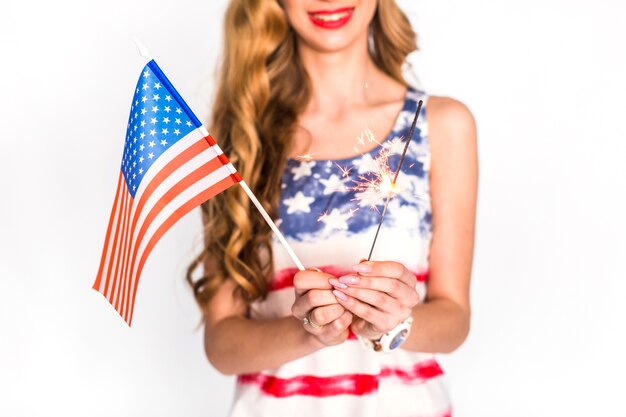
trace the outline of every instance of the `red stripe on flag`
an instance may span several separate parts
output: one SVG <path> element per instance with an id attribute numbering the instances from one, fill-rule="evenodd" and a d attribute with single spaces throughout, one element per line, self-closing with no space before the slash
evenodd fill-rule
<path id="1" fill-rule="evenodd" d="M 119 200 L 120 194 L 120 187 L 123 180 L 123 176 L 120 170 L 114 202 L 107 228 L 102 256 L 96 279 L 92 288 L 99 291 L 107 254 L 110 241 L 110 237 L 117 208 Z"/>
<path id="2" fill-rule="evenodd" d="M 216 143 L 213 137 L 210 134 L 207 136 L 203 138 L 208 142 L 210 146 L 212 146 L 216 145 Z"/>
<path id="3" fill-rule="evenodd" d="M 118 308 L 121 282 L 123 278 L 121 274 L 122 266 L 122 258 L 124 253 L 124 249 L 127 247 L 128 241 L 128 234 L 130 227 L 130 218 L 133 200 L 129 193 L 123 217 L 123 223 L 121 233 L 121 240 L 116 257 L 115 277 L 113 285 L 113 290 L 111 294 L 112 298 L 111 301 L 114 305 L 115 309 L 119 312 Z"/>
<path id="4" fill-rule="evenodd" d="M 118 258 L 120 249 L 123 244 L 123 234 L 125 225 L 125 221 L 129 203 L 130 196 L 127 191 L 125 183 L 124 184 L 124 195 L 122 207 L 122 211 L 120 213 L 121 226 L 116 231 L 117 235 L 114 244 L 114 248 L 112 252 L 110 273 L 113 275 L 113 280 L 111 288 L 108 294 L 109 301 L 113 304 L 118 276 L 118 272 L 117 270 L 119 266 Z"/>
<path id="5" fill-rule="evenodd" d="M 418 364 L 408 369 L 393 367 L 382 367 L 380 374 L 350 374 L 322 377 L 310 375 L 302 375 L 290 378 L 282 378 L 261 373 L 238 375 L 237 384 L 250 385 L 257 385 L 264 394 L 278 398 L 299 395 L 318 397 L 325 397 L 339 395 L 367 395 L 377 390 L 380 378 L 398 377 L 404 384 L 417 385 L 444 374 L 435 360 L 429 360 Z"/>
<path id="6" fill-rule="evenodd" d="M 130 203 L 128 208 L 127 221 L 127 226 L 125 231 L 124 242 L 123 248 L 120 256 L 118 260 L 121 266 L 120 273 L 120 279 L 118 285 L 117 295 L 115 299 L 115 309 L 121 313 L 119 306 L 121 307 L 121 301 L 123 297 L 123 291 L 124 285 L 127 279 L 127 267 L 126 262 L 131 245 L 131 217 L 133 209 L 134 204 L 134 200 L 131 196 Z"/>
<path id="7" fill-rule="evenodd" d="M 138 235 L 133 241 L 133 252 L 130 261 L 129 277 L 139 276 L 139 274 L 135 274 L 135 268 L 138 252 L 145 234 L 154 220 L 164 208 L 174 200 L 180 194 L 197 182 L 223 166 L 218 158 L 213 158 L 197 169 L 182 179 L 172 187 L 166 191 L 160 199 L 154 204 L 140 227 Z M 131 291 L 132 282 L 130 281 L 126 290 L 129 292 Z M 233 183 L 228 175 L 229 183 L 231 186 Z"/>
<path id="8" fill-rule="evenodd" d="M 156 231 L 149 241 L 144 251 L 137 268 L 135 275 L 137 277 L 134 281 L 130 305 L 130 310 L 125 319 L 130 326 L 132 322 L 135 300 L 139 278 L 147 257 L 155 245 L 165 232 L 177 222 L 181 218 L 190 211 L 204 202 L 223 191 L 229 187 L 235 184 L 229 175 L 220 181 L 214 184 L 209 188 L 198 194 L 176 210 L 162 224 Z"/>
<path id="9" fill-rule="evenodd" d="M 126 188 L 126 184 L 124 179 L 121 184 L 120 191 L 121 197 L 122 195 L 122 199 L 119 209 L 118 207 L 117 220 L 115 230 L 115 236 L 113 240 L 113 245 L 111 249 L 110 256 L 108 263 L 104 290 L 103 293 L 106 298 L 109 299 L 109 286 L 111 277 L 113 261 L 115 257 L 115 253 L 120 233 L 120 228 L 122 216 L 128 195 Z"/>

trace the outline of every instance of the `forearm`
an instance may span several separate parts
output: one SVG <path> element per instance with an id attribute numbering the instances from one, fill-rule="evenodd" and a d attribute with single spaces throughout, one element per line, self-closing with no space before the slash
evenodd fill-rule
<path id="1" fill-rule="evenodd" d="M 413 321 L 411 333 L 407 339 L 402 345 L 403 349 L 420 352 L 447 353 L 454 351 L 462 344 L 468 335 L 470 318 L 469 312 L 450 300 L 441 298 L 429 301 L 423 304 L 419 304 L 413 308 Z"/>
<path id="2" fill-rule="evenodd" d="M 205 329 L 205 349 L 208 359 L 217 370 L 225 374 L 236 374 L 251 373 L 278 367 L 283 364 L 308 355 L 322 348 L 324 346 L 302 327 L 302 323 L 292 316 L 270 320 L 258 320 L 250 319 L 239 316 L 230 316 Z"/>

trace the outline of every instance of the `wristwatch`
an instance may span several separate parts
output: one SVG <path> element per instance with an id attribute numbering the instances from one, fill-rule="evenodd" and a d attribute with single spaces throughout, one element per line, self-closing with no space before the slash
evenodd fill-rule
<path id="1" fill-rule="evenodd" d="M 359 336 L 357 336 L 363 347 L 366 348 L 372 349 L 377 352 L 388 353 L 397 348 L 405 341 L 410 333 L 413 318 L 410 316 L 390 331 L 386 333 L 378 340 L 372 340 Z"/>

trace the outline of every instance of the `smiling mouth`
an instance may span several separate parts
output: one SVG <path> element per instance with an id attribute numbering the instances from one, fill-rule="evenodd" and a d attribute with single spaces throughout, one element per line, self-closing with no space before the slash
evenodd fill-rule
<path id="1" fill-rule="evenodd" d="M 352 10 L 347 10 L 343 11 L 337 12 L 331 14 L 319 13 L 310 13 L 311 16 L 316 19 L 325 22 L 334 22 L 345 18 L 350 14 Z"/>
<path id="2" fill-rule="evenodd" d="M 325 11 L 317 11 L 309 12 L 308 14 L 312 22 L 317 25 L 322 27 L 329 28 L 336 28 L 342 26 L 350 20 L 354 11 L 354 7 L 347 7 L 347 8 Z"/>

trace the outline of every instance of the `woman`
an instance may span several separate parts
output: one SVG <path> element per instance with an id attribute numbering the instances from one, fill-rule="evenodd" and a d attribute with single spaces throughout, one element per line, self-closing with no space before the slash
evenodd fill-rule
<path id="1" fill-rule="evenodd" d="M 204 315 L 207 359 L 222 373 L 239 375 L 232 416 L 443 416 L 451 413 L 445 380 L 432 353 L 453 351 L 466 339 L 469 327 L 469 283 L 472 259 L 477 181 L 476 133 L 472 115 L 464 105 L 450 98 L 432 97 L 407 85 L 400 70 L 408 53 L 416 49 L 415 36 L 408 21 L 393 0 L 232 0 L 226 16 L 225 57 L 213 112 L 212 131 L 236 167 L 277 222 L 308 269 L 299 273 L 240 188 L 235 186 L 203 205 L 206 248 L 191 268 L 188 277 Z M 395 170 L 419 99 L 425 102 L 371 260 L 358 262 L 368 255 L 387 191 L 379 189 L 386 169 Z M 204 267 L 204 278 L 194 281 L 191 274 L 199 264 Z"/>

